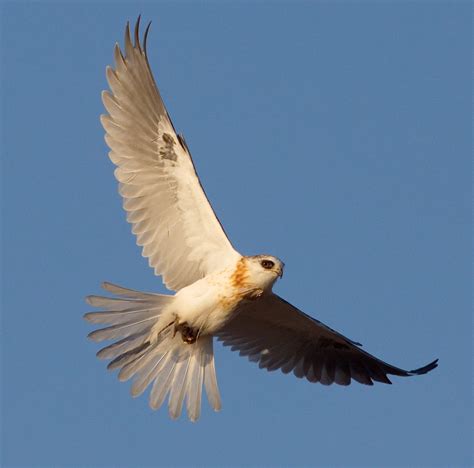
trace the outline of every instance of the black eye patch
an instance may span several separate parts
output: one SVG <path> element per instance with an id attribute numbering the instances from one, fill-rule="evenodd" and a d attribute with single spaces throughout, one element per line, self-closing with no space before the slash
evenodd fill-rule
<path id="1" fill-rule="evenodd" d="M 266 269 L 272 269 L 274 266 L 275 265 L 273 261 L 269 260 L 262 260 L 261 262 L 261 266 Z"/>

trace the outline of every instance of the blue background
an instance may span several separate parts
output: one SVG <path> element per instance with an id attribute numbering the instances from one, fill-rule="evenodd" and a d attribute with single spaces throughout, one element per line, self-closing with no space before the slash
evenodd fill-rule
<path id="1" fill-rule="evenodd" d="M 466 466 L 471 464 L 472 371 L 470 282 L 471 2 L 418 2 L 139 3 L 4 3 L 2 7 L 2 222 L 3 226 L 2 357 L 2 466 L 182 466 L 186 465 L 427 466 Z M 196 424 L 169 420 L 166 409 L 153 414 L 144 397 L 132 401 L 126 384 L 120 384 L 94 356 L 97 346 L 85 339 L 90 328 L 83 320 L 85 294 L 98 293 L 100 281 L 107 280 L 137 289 L 165 291 L 138 250 L 122 210 L 98 117 L 103 111 L 99 92 L 106 87 L 105 66 L 112 62 L 113 42 L 122 41 L 124 25 L 140 13 L 153 22 L 149 43 L 150 61 L 176 127 L 185 134 L 205 188 L 234 245 L 245 254 L 270 252 L 284 259 L 287 271 L 275 290 L 295 305 L 363 344 L 368 351 L 408 370 L 440 357 L 440 367 L 428 375 L 409 379 L 394 378 L 394 385 L 323 387 L 277 373 L 268 373 L 218 345 L 217 370 L 224 410 L 215 415 L 204 400 L 202 419 Z"/>

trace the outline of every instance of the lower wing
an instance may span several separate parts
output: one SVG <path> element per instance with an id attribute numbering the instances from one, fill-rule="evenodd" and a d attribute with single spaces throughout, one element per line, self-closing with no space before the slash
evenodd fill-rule
<path id="1" fill-rule="evenodd" d="M 312 382 L 319 382 L 325 385 L 336 383 L 342 385 L 349 385 L 352 379 L 367 385 L 373 385 L 373 381 L 391 384 L 387 375 L 407 376 L 424 374 L 437 367 L 438 359 L 419 369 L 407 371 L 384 362 L 361 349 L 360 344 L 350 340 L 327 326 L 305 314 L 275 294 L 269 294 L 244 307 L 217 335 L 219 340 L 243 356 L 248 356 L 251 361 L 258 362 L 260 367 L 272 371 L 280 368 L 284 373 L 292 372 L 299 378 L 305 377 Z"/>

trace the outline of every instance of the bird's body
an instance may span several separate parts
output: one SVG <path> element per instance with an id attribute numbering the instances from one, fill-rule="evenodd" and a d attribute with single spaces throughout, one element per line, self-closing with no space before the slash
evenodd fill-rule
<path id="1" fill-rule="evenodd" d="M 175 327 L 185 323 L 189 328 L 197 331 L 200 336 L 211 335 L 220 330 L 246 302 L 256 300 L 263 294 L 271 294 L 271 287 L 281 273 L 283 266 L 282 262 L 272 256 L 263 256 L 267 259 L 271 258 L 277 267 L 271 270 L 263 270 L 262 274 L 255 274 L 252 265 L 257 257 L 240 257 L 234 266 L 219 270 L 204 277 L 178 291 L 163 311 L 152 332 L 154 338 L 158 339 L 158 334 L 172 322 Z"/>
<path id="2" fill-rule="evenodd" d="M 115 70 L 107 67 L 107 76 L 111 91 L 103 93 L 103 101 L 109 114 L 101 117 L 112 162 L 117 166 L 115 173 L 132 230 L 156 274 L 161 275 L 166 286 L 176 293 L 168 295 L 141 292 L 106 283 L 102 287 L 116 297 L 88 296 L 88 303 L 103 310 L 84 315 L 89 322 L 108 325 L 89 334 L 94 341 L 110 340 L 114 341 L 97 353 L 100 359 L 110 359 L 108 369 L 120 369 L 118 376 L 121 381 L 133 378 L 132 395 L 137 397 L 150 386 L 150 406 L 155 409 L 160 407 L 168 395 L 170 416 L 179 417 L 185 400 L 189 418 L 194 421 L 199 418 L 203 385 L 213 410 L 221 408 L 214 363 L 213 342 L 215 337 L 267 370 L 280 370 L 316 383 L 348 385 L 353 380 L 370 386 L 375 381 L 391 383 L 386 374 L 405 376 L 424 374 L 437 367 L 437 360 L 419 369 L 407 371 L 386 363 L 363 351 L 360 345 L 300 311 L 273 292 L 273 285 L 283 273 L 284 263 L 272 255 L 243 256 L 233 247 L 212 209 L 196 173 L 187 144 L 175 131 L 152 75 L 146 53 L 147 28 L 142 49 L 137 21 L 134 45 L 127 25 L 125 39 L 125 56 L 115 47 Z"/>

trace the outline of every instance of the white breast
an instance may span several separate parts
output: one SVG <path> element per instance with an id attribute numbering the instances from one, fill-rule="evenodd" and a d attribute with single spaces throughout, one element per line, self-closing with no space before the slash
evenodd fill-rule
<path id="1" fill-rule="evenodd" d="M 233 271 L 227 270 L 206 277 L 181 290 L 175 295 L 175 299 L 167 312 L 173 314 L 178 317 L 180 323 L 185 322 L 190 326 L 201 330 L 201 333 L 212 333 L 221 327 L 230 317 L 240 299 L 237 295 L 235 287 L 230 280 Z"/>

